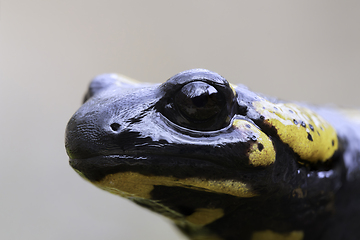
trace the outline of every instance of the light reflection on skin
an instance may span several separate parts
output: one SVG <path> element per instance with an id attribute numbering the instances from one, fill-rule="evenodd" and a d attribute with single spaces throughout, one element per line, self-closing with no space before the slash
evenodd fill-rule
<path id="1" fill-rule="evenodd" d="M 326 171 L 318 172 L 317 174 L 319 178 L 328 178 L 332 176 L 334 172 L 332 171 L 334 170 L 328 170 L 330 171 Z"/>

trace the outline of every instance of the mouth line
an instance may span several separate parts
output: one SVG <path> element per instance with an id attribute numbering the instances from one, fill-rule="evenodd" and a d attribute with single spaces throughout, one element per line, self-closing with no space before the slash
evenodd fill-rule
<path id="1" fill-rule="evenodd" d="M 205 160 L 200 157 L 199 158 L 190 156 L 182 156 L 180 157 L 176 155 L 166 154 L 160 155 L 162 154 L 157 154 L 148 152 L 141 154 L 138 152 L 126 152 L 128 153 L 101 155 L 93 156 L 93 157 L 69 159 L 70 163 L 75 162 L 77 163 L 84 162 L 84 164 L 90 164 L 94 166 L 102 167 L 109 166 L 115 166 L 125 164 L 131 165 L 142 164 L 150 164 L 152 165 L 157 163 L 153 162 L 156 160 L 159 164 L 164 164 L 165 158 L 167 162 L 172 162 L 172 160 L 183 161 L 188 162 L 186 161 L 191 161 L 191 164 L 194 164 L 194 162 L 204 162 L 215 165 L 220 167 L 220 164 L 213 163 L 207 160 Z"/>
<path id="2" fill-rule="evenodd" d="M 247 177 L 251 173 L 234 169 L 208 161 L 196 158 L 167 155 L 149 155 L 145 156 L 119 155 L 111 154 L 113 155 L 98 156 L 82 159 L 70 159 L 69 162 L 72 167 L 86 177 L 89 181 L 99 181 L 109 174 L 113 174 L 121 172 L 135 172 L 150 176 L 170 176 L 179 178 L 198 177 L 217 179 L 237 179 L 241 180 Z"/>

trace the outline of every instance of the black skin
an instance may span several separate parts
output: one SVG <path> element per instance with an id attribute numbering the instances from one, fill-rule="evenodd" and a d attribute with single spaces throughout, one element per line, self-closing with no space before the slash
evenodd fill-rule
<path id="1" fill-rule="evenodd" d="M 314 109 L 334 126 L 338 134 L 339 148 L 330 160 L 323 164 L 311 164 L 302 159 L 287 145 L 281 142 L 275 130 L 265 124 L 261 115 L 254 110 L 251 103 L 256 100 L 258 95 L 241 86 L 237 87 L 235 95 L 227 81 L 218 74 L 203 69 L 194 69 L 176 75 L 161 85 L 141 85 L 119 84 L 115 78 L 110 75 L 103 75 L 93 81 L 85 98 L 85 103 L 69 121 L 66 131 L 66 149 L 70 159 L 70 165 L 86 178 L 94 183 L 101 180 L 108 174 L 131 171 L 150 176 L 171 176 L 179 178 L 198 177 L 215 180 L 236 180 L 250 184 L 256 193 L 256 197 L 244 198 L 213 192 L 208 192 L 186 188 L 156 185 L 151 193 L 151 198 L 185 217 L 190 215 L 198 208 L 224 208 L 224 216 L 200 229 L 194 230 L 186 224 L 179 224 L 179 228 L 190 237 L 213 233 L 226 240 L 251 239 L 252 232 L 270 230 L 279 233 L 287 233 L 300 230 L 304 232 L 304 239 L 341 240 L 360 239 L 360 126 L 347 120 L 333 110 L 323 109 Z M 259 127 L 273 142 L 276 153 L 276 162 L 266 167 L 252 167 L 246 154 L 251 144 L 255 144 L 254 136 L 244 136 L 239 139 L 232 138 L 231 123 L 233 119 L 243 119 Z M 187 107 L 186 97 L 195 93 L 190 91 L 201 88 L 202 93 L 217 90 L 215 101 L 206 106 L 201 96 L 192 103 L 199 105 L 194 114 Z M 134 201 L 166 216 L 170 214 L 148 201 Z M 189 87 L 183 87 L 190 82 L 203 82 Z M 273 98 L 268 101 L 277 102 Z M 326 173 L 328 177 L 320 177 Z"/>

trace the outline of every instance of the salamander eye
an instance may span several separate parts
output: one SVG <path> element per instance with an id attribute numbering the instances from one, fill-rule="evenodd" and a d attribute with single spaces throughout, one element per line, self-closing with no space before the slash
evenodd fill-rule
<path id="1" fill-rule="evenodd" d="M 182 87 L 180 91 L 176 93 L 174 101 L 177 108 L 184 117 L 189 121 L 197 123 L 205 121 L 210 119 L 214 117 L 220 113 L 226 103 L 225 97 L 212 86 L 204 82 L 198 81 L 194 81 L 196 82 L 191 82 Z"/>
<path id="2" fill-rule="evenodd" d="M 172 77 L 158 88 L 159 92 L 159 99 L 154 108 L 168 120 L 167 122 L 177 130 L 181 127 L 185 129 L 199 131 L 216 131 L 229 126 L 232 119 L 237 110 L 237 94 L 225 78 L 215 73 L 202 69 L 195 69 L 182 72 Z"/>

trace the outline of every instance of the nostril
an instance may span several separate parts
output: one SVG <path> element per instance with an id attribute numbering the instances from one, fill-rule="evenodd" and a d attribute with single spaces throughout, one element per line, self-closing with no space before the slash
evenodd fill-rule
<path id="1" fill-rule="evenodd" d="M 120 124 L 116 123 L 112 123 L 110 126 L 113 131 L 116 131 L 120 128 Z"/>

